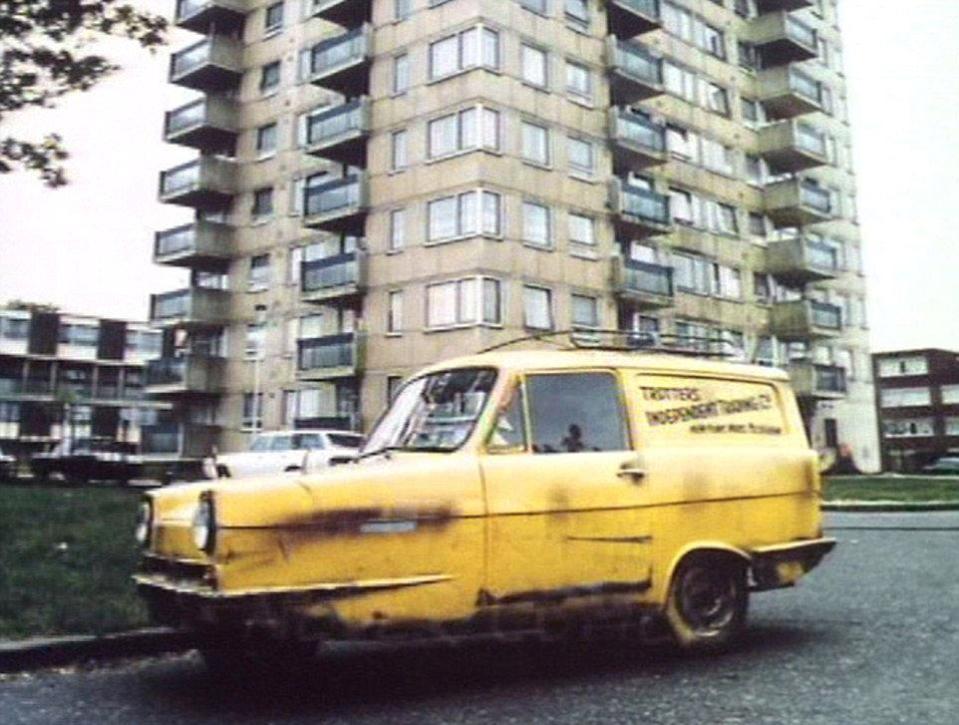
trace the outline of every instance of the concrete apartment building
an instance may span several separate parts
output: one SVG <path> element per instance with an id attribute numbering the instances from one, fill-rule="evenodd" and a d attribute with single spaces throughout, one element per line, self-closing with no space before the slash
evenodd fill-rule
<path id="1" fill-rule="evenodd" d="M 401 380 L 422 365 L 544 329 L 614 328 L 728 340 L 751 358 L 791 370 L 817 448 L 836 441 L 850 445 L 861 468 L 879 467 L 845 83 L 835 0 L 258 0 L 179 0 L 175 23 L 199 34 L 196 43 L 172 54 L 169 81 L 199 91 L 197 101 L 166 113 L 165 140 L 198 149 L 196 161 L 160 173 L 160 201 L 185 206 L 184 225 L 156 234 L 155 261 L 191 269 L 191 287 L 152 296 L 151 323 L 165 330 L 164 366 L 177 372 L 150 389 L 175 403 L 163 440 L 185 442 L 170 455 L 199 455 L 203 447 L 240 448 L 254 428 L 318 425 L 366 429 Z"/>
<path id="2" fill-rule="evenodd" d="M 876 398 L 883 470 L 913 472 L 941 457 L 959 455 L 959 353 L 940 349 L 920 349 L 878 353 L 873 355 Z"/>
<path id="3" fill-rule="evenodd" d="M 160 354 L 160 334 L 143 322 L 130 322 L 21 307 L 0 307 L 0 450 L 26 460 L 30 454 L 48 450 L 65 437 L 84 438 L 95 436 L 133 443 L 141 443 L 141 427 L 154 424 L 168 403 L 146 399 L 145 391 L 145 363 Z"/>

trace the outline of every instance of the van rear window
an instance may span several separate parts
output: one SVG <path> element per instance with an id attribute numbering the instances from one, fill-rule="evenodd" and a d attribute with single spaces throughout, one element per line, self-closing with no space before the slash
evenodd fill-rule
<path id="1" fill-rule="evenodd" d="M 647 436 L 666 437 L 681 435 L 690 439 L 692 443 L 705 437 L 720 437 L 725 441 L 733 442 L 737 439 L 749 439 L 779 437 L 787 433 L 782 403 L 775 387 L 767 383 L 674 376 L 641 375 L 634 379 L 636 399 L 639 405 L 641 424 Z"/>

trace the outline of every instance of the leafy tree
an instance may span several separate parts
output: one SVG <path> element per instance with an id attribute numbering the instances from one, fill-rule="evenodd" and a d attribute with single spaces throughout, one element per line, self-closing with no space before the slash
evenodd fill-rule
<path id="1" fill-rule="evenodd" d="M 86 91 L 118 67 L 88 48 L 98 35 L 109 35 L 129 38 L 151 50 L 165 42 L 167 21 L 162 17 L 141 11 L 129 4 L 111 0 L 0 0 L 0 127 L 6 114 L 31 107 L 51 108 L 61 96 L 72 91 Z M 19 167 L 35 171 L 49 187 L 57 187 L 67 183 L 62 162 L 69 156 L 59 135 L 51 133 L 42 138 L 30 140 L 0 135 L 0 173 L 7 173 Z"/>

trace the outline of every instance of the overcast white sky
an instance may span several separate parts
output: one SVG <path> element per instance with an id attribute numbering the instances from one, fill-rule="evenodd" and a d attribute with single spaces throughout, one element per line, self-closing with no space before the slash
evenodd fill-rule
<path id="1" fill-rule="evenodd" d="M 872 343 L 875 350 L 931 346 L 959 349 L 959 240 L 952 219 L 959 210 L 959 2 L 949 0 L 842 0 L 842 22 L 859 188 L 859 209 L 864 239 Z M 128 43 L 110 42 L 111 53 L 125 68 L 90 92 L 65 98 L 58 108 L 7 118 L 0 131 L 36 135 L 52 130 L 62 134 L 72 154 L 69 164 L 70 186 L 52 192 L 24 172 L 0 176 L 0 301 L 15 297 L 57 304 L 67 310 L 114 317 L 146 318 L 149 293 L 184 285 L 187 273 L 151 264 L 152 232 L 188 221 L 190 212 L 156 202 L 158 170 L 191 159 L 193 151 L 161 143 L 162 113 L 196 96 L 166 83 L 167 51 L 151 56 Z M 138 4 L 158 12 L 171 12 L 174 0 L 142 0 Z M 178 32 L 171 46 L 182 47 L 195 35 Z"/>

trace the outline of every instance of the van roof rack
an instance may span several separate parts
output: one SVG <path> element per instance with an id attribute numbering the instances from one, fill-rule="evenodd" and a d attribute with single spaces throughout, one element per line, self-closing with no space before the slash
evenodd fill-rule
<path id="1" fill-rule="evenodd" d="M 564 350 L 593 350 L 672 354 L 685 356 L 745 360 L 745 351 L 735 345 L 729 340 L 716 336 L 694 336 L 611 329 L 568 329 L 555 331 L 547 331 L 519 337 L 484 348 L 479 353 L 491 352 L 522 343 L 535 341 L 553 344 Z"/>

